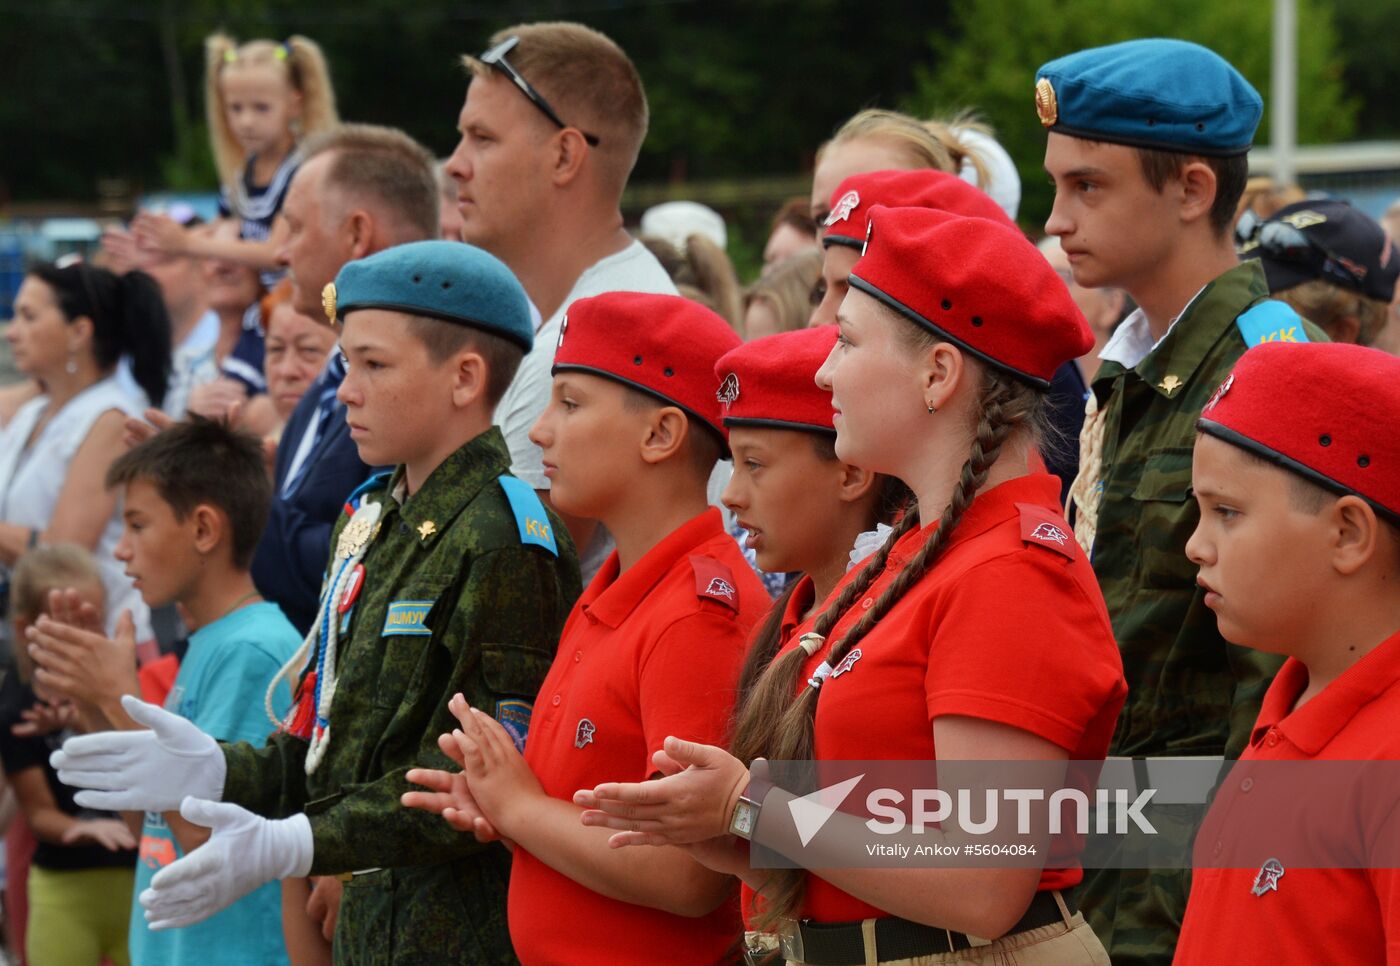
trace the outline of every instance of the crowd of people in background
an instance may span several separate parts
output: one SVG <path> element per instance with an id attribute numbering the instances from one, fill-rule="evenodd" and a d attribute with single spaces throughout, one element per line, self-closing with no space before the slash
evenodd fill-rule
<path id="1" fill-rule="evenodd" d="M 208 119 L 223 192 L 214 222 L 179 204 L 108 228 L 99 253 L 30 268 L 4 334 L 23 380 L 0 389 L 0 589 L 8 663 L 0 673 L 0 762 L 6 783 L 5 938 L 15 963 L 722 962 L 735 955 L 846 963 L 805 924 L 807 955 L 777 941 L 782 919 L 855 925 L 856 962 L 941 962 L 985 946 L 986 961 L 1170 963 L 1188 900 L 1183 874 L 1051 869 L 896 886 L 874 872 L 754 874 L 727 825 L 756 758 L 1240 756 L 1278 662 L 1252 658 L 1199 601 L 1191 452 L 1200 413 L 1250 343 L 1246 317 L 1265 304 L 1281 341 L 1349 343 L 1372 355 L 1398 352 L 1399 201 L 1381 223 L 1344 201 L 1244 175 L 1259 99 L 1232 67 L 1195 45 L 1153 40 L 1133 69 L 1082 53 L 1044 67 L 1026 122 L 1047 127 L 1057 207 L 1046 226 L 1021 224 L 1018 167 L 974 113 L 933 120 L 861 110 L 816 149 L 811 191 L 774 211 L 756 278 L 735 271 L 723 214 L 689 199 L 660 203 L 626 226 L 619 205 L 648 126 L 645 92 L 625 52 L 578 24 L 527 24 L 501 32 L 468 58 L 457 150 L 439 160 L 401 130 L 341 120 L 328 65 L 313 40 L 206 40 Z M 49 759 L 69 737 L 138 732 L 214 769 L 171 772 L 188 785 L 145 799 L 99 782 L 77 796 Z M 1142 134 L 1130 91 L 1178 83 L 1223 103 L 1221 129 Z M 256 879 L 153 901 L 174 871 L 225 839 L 267 850 Z M 683 791 L 724 820 L 700 836 L 699 805 L 679 805 L 666 828 L 605 782 L 654 783 L 649 803 Z M 482 485 L 504 479 L 508 501 L 467 528 L 452 522 Z M 1337 476 L 1320 493 L 1361 492 L 1390 527 L 1399 505 Z M 1196 897 L 1188 962 L 1216 962 Z M 387 344 L 365 320 L 397 311 L 410 318 Z M 237 841 L 238 802 L 273 824 Z M 1393 960 L 1400 937 L 1385 931 L 1364 962 Z M 531 551 L 486 581 L 476 562 L 522 552 Z M 1048 550 L 1021 534 L 1027 520 L 1063 538 Z M 1121 100 L 1075 93 L 1082 79 L 1127 92 Z M 451 633 L 450 658 L 407 648 Z M 895 398 L 914 381 L 896 356 L 919 368 L 923 399 Z M 358 662 L 383 629 L 384 666 Z M 1383 891 L 1382 926 L 1396 927 L 1395 893 Z M 1236 342 L 1201 334 L 1209 313 Z"/>

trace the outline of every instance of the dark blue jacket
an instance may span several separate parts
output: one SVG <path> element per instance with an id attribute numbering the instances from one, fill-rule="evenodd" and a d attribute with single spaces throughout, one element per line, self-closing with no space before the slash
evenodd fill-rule
<path id="1" fill-rule="evenodd" d="M 331 532 L 343 509 L 345 500 L 372 472 L 361 460 L 349 433 L 344 405 L 336 402 L 294 489 L 284 497 L 282 493 L 291 462 L 308 424 L 315 418 L 320 392 L 327 385 L 319 379 L 305 394 L 289 418 L 277 450 L 273 499 L 268 523 L 255 554 L 251 570 L 256 587 L 265 598 L 278 604 L 292 624 L 304 635 L 315 619 L 322 580 L 328 561 Z"/>

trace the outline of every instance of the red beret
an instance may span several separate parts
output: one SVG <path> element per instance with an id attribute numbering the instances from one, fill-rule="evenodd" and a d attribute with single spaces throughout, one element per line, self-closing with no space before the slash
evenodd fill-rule
<path id="1" fill-rule="evenodd" d="M 963 216 L 984 218 L 1012 228 L 1016 227 L 1000 206 L 981 190 L 955 175 L 931 169 L 877 171 L 853 175 L 842 181 L 830 199 L 830 212 L 824 223 L 823 246 L 838 244 L 860 248 L 865 238 L 869 213 L 874 206 L 936 209 Z"/>
<path id="2" fill-rule="evenodd" d="M 1400 360 L 1382 351 L 1351 344 L 1327 343 L 1266 343 L 1249 349 L 1205 406 L 1197 427 L 1203 432 L 1240 447 L 1334 492 L 1359 495 L 1390 521 L 1400 524 L 1400 437 L 1392 430 L 1400 421 Z"/>
<path id="3" fill-rule="evenodd" d="M 724 423 L 727 427 L 756 426 L 834 433 L 832 393 L 817 386 L 815 376 L 836 342 L 837 326 L 828 325 L 776 334 L 745 343 L 725 354 L 715 366 L 715 375 L 719 382 L 718 399 L 725 407 Z"/>
<path id="4" fill-rule="evenodd" d="M 952 342 L 986 362 L 1042 389 L 1046 389 L 1059 366 L 1086 353 L 1093 346 L 1093 335 L 1065 285 L 1040 252 L 1016 229 L 981 218 L 967 218 L 929 209 L 875 207 L 870 213 L 865 248 L 849 277 L 851 287 L 873 297 L 939 337 Z"/>
<path id="5" fill-rule="evenodd" d="M 714 369 L 719 358 L 742 342 L 732 328 L 717 314 L 694 301 L 677 296 L 624 292 L 614 292 L 573 301 L 565 312 L 552 371 L 575 370 L 607 377 L 678 407 L 710 427 L 723 438 L 720 402 L 716 399 Z"/>

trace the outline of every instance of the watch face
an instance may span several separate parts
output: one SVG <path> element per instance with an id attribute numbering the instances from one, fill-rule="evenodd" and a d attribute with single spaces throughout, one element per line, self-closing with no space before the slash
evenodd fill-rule
<path id="1" fill-rule="evenodd" d="M 755 821 L 757 810 L 751 802 L 741 799 L 735 809 L 731 824 L 731 832 L 746 839 L 751 837 Z"/>

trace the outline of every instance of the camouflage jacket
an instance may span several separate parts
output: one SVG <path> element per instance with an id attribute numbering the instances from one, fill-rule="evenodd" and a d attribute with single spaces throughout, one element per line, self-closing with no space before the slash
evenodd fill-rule
<path id="1" fill-rule="evenodd" d="M 1247 348 L 1235 319 L 1269 295 L 1260 262 L 1248 261 L 1216 278 L 1190 305 L 1164 339 L 1132 370 L 1105 360 L 1091 387 L 1105 413 L 1100 505 L 1091 559 L 1110 613 L 1129 688 L 1110 752 L 1114 755 L 1237 755 L 1244 747 L 1264 693 L 1281 661 L 1276 657 L 1224 642 L 1195 582 L 1197 569 L 1186 557 L 1185 546 L 1200 517 L 1190 490 L 1195 424 L 1206 402 Z M 1305 322 L 1310 340 L 1327 341 L 1321 330 Z"/>
<path id="2" fill-rule="evenodd" d="M 308 742 L 283 732 L 258 749 L 245 744 L 225 747 L 227 770 L 224 798 L 271 818 L 306 812 L 314 835 L 314 875 L 433 864 L 465 857 L 489 848 L 456 831 L 438 817 L 399 805 L 409 767 L 455 768 L 437 746 L 437 737 L 457 726 L 446 703 L 459 690 L 473 707 L 517 717 L 532 702 L 552 662 L 563 623 L 581 590 L 577 557 L 564 526 L 551 511 L 547 520 L 557 541 L 558 556 L 539 546 L 522 544 L 521 531 L 498 477 L 508 472 L 510 456 L 499 430 L 494 427 L 453 453 L 402 506 L 394 497 L 403 468 L 367 492 L 366 499 L 382 502 L 380 525 L 363 558 L 366 579 L 340 639 L 337 686 L 329 714 L 331 740 L 319 767 L 309 776 L 303 771 Z M 343 517 L 331 539 L 333 548 L 348 517 Z"/>

